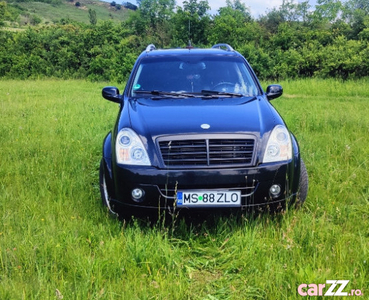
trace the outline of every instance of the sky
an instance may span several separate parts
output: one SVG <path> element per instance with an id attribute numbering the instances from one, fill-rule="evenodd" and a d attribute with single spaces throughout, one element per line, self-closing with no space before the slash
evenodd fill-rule
<path id="1" fill-rule="evenodd" d="M 277 8 L 282 4 L 283 0 L 241 0 L 242 3 L 244 3 L 250 8 L 251 14 L 254 18 L 257 18 L 261 15 L 265 15 L 265 13 L 275 7 L 277 7 Z M 222 7 L 226 6 L 226 1 L 224 0 L 208 0 L 209 5 L 211 8 L 210 14 L 216 14 L 219 8 Z M 312 6 L 316 4 L 316 0 L 309 0 L 310 5 Z M 182 0 L 176 0 L 177 4 L 178 5 L 182 6 Z M 297 0 L 296 3 L 298 2 Z"/>

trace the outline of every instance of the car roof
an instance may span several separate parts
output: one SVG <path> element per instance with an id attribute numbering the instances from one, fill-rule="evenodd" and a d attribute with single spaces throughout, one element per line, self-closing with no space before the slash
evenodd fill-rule
<path id="1" fill-rule="evenodd" d="M 212 55 L 217 55 L 238 56 L 243 56 L 236 51 L 230 46 L 227 44 L 220 44 L 216 45 L 211 48 L 194 48 L 192 47 L 168 49 L 156 49 L 155 45 L 150 44 L 146 49 L 146 50 L 141 53 L 141 56 L 148 56 L 153 57 L 157 56 L 186 55 L 205 55 L 203 54 Z"/>

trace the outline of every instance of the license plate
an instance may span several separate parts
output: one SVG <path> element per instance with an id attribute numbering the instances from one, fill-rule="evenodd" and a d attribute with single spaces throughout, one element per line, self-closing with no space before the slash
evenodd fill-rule
<path id="1" fill-rule="evenodd" d="M 241 191 L 201 191 L 195 190 L 191 191 L 187 191 L 177 191 L 177 206 L 187 207 L 190 206 L 223 206 L 227 207 L 232 206 L 241 206 Z"/>

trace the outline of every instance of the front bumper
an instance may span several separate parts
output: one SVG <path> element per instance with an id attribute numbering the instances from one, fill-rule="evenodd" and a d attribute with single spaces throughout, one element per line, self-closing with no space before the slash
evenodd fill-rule
<path id="1" fill-rule="evenodd" d="M 295 160 L 289 161 L 291 162 L 263 164 L 256 167 L 248 168 L 226 169 L 166 170 L 159 169 L 152 167 L 123 167 L 119 165 L 114 165 L 112 171 L 111 186 L 112 188 L 110 201 L 114 204 L 140 208 L 163 209 L 173 209 L 176 205 L 176 192 L 180 190 L 204 190 L 208 191 L 217 190 L 237 190 L 241 191 L 241 204 L 239 208 L 242 209 L 263 205 L 268 205 L 280 202 L 289 201 L 294 199 L 296 195 L 298 186 L 298 178 L 296 181 L 296 169 Z M 281 186 L 281 191 L 277 197 L 270 194 L 270 187 L 275 184 Z M 144 192 L 142 198 L 134 200 L 131 194 L 133 189 L 140 189 Z"/>

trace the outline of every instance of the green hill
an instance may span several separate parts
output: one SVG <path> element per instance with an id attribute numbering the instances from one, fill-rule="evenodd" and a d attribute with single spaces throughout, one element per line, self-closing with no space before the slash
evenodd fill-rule
<path id="1" fill-rule="evenodd" d="M 38 2 L 7 2 L 7 8 L 9 15 L 8 20 L 5 20 L 3 25 L 11 27 L 26 26 L 31 25 L 55 23 L 68 19 L 70 20 L 88 24 L 90 23 L 89 13 L 89 9 L 95 10 L 98 22 L 109 20 L 119 23 L 127 19 L 129 15 L 132 11 L 123 7 L 122 5 L 117 4 L 113 6 L 111 3 L 101 1 L 83 0 L 75 0 L 67 1 L 63 0 L 61 1 L 53 1 L 52 3 Z"/>

